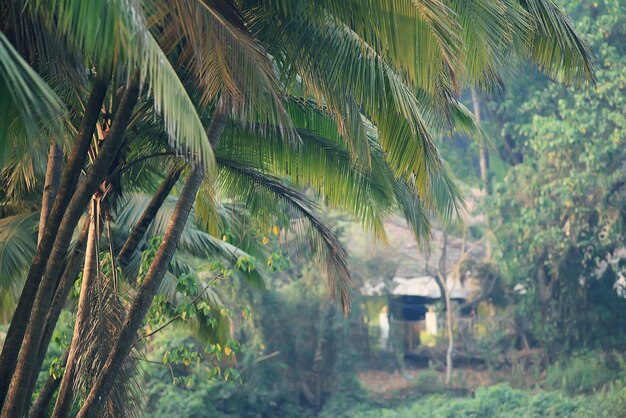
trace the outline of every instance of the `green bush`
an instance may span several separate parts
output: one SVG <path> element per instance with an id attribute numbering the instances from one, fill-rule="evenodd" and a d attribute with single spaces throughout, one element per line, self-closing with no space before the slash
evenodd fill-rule
<path id="1" fill-rule="evenodd" d="M 554 365 L 549 367 L 546 379 L 545 378 L 544 387 L 549 390 L 565 390 L 569 395 L 584 393 L 590 393 L 601 389 L 609 383 L 617 379 L 622 368 L 621 363 L 621 359 L 619 354 L 609 354 L 598 351 L 589 351 L 575 354 L 565 360 L 558 362 Z"/>
<path id="2" fill-rule="evenodd" d="M 413 401 L 409 404 L 395 408 L 378 408 L 365 404 L 357 404 L 334 416 L 341 417 L 372 418 L 540 418 L 554 417 L 581 418 L 626 418 L 626 388 L 618 382 L 607 387 L 605 391 L 589 396 L 568 397 L 564 392 L 548 392 L 544 391 L 532 392 L 512 388 L 505 384 L 479 389 L 473 398 L 454 398 L 443 395 L 433 395 Z"/>

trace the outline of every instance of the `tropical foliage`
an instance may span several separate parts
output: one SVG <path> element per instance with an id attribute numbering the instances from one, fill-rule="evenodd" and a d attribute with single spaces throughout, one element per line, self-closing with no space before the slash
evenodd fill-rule
<path id="1" fill-rule="evenodd" d="M 474 130 L 474 120 L 456 97 L 465 86 L 487 89 L 499 85 L 512 60 L 526 60 L 558 81 L 579 85 L 594 80 L 590 52 L 559 8 L 549 0 L 452 2 L 426 1 L 317 2 L 299 1 L 32 1 L 25 4 L 9 0 L 0 2 L 0 93 L 0 121 L 2 177 L 2 298 L 17 302 L 0 357 L 0 402 L 3 418 L 41 414 L 50 403 L 55 417 L 66 417 L 76 404 L 78 417 L 133 415 L 133 374 L 137 335 L 195 313 L 198 327 L 217 328 L 224 316 L 217 295 L 209 291 L 213 282 L 196 274 L 206 257 L 236 265 L 242 276 L 259 283 L 253 256 L 266 258 L 271 267 L 278 257 L 264 250 L 265 231 L 300 239 L 291 248 L 306 249 L 324 270 L 328 289 L 348 311 L 350 278 L 345 251 L 322 215 L 319 204 L 345 211 L 384 240 L 384 220 L 395 211 L 403 213 L 419 241 L 426 239 L 433 218 L 447 224 L 455 220 L 464 203 L 437 145 L 451 129 Z M 72 340 L 67 351 L 63 376 L 53 375 L 31 409 L 35 381 L 63 307 L 77 277 L 81 283 Z M 34 241 L 32 212 L 41 211 L 38 242 Z M 221 279 L 233 276 L 231 267 L 213 266 Z M 169 357 L 193 361 L 183 350 Z M 48 150 L 59 149 L 65 158 L 56 158 Z"/>
<path id="2" fill-rule="evenodd" d="M 506 118 L 509 122 L 498 126 L 511 144 L 511 148 L 502 147 L 502 156 L 516 163 L 497 185 L 492 204 L 493 225 L 496 229 L 503 274 L 511 286 L 520 285 L 528 292 L 520 298 L 525 314 L 533 318 L 532 331 L 538 339 L 548 346 L 552 355 L 566 347 L 593 346 L 622 346 L 624 341 L 621 311 L 625 305 L 623 297 L 624 175 L 623 171 L 625 127 L 621 110 L 624 104 L 624 27 L 618 16 L 623 4 L 616 11 L 612 2 L 589 4 L 571 1 L 570 6 L 578 18 L 579 28 L 597 52 L 597 84 L 594 93 L 568 90 L 540 81 L 532 75 L 513 85 L 514 89 L 503 102 L 490 102 L 498 118 Z M 532 84 L 540 87 L 531 91 L 526 87 Z M 510 184 L 521 185 L 513 189 Z"/>

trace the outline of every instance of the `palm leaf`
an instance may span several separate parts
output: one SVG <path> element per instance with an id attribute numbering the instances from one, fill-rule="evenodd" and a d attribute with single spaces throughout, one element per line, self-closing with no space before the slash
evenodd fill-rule
<path id="1" fill-rule="evenodd" d="M 311 249 L 319 266 L 325 269 L 326 284 L 331 297 L 339 299 L 346 315 L 349 309 L 350 299 L 350 286 L 351 280 L 346 260 L 347 255 L 338 239 L 330 228 L 320 216 L 318 205 L 296 189 L 289 186 L 279 178 L 224 159 L 220 159 L 219 181 L 221 190 L 236 200 L 245 201 L 248 209 L 252 215 L 266 222 L 275 218 L 277 214 L 286 210 L 291 211 L 292 229 L 296 237 L 309 238 Z"/>
<path id="2" fill-rule="evenodd" d="M 0 289 L 11 289 L 12 291 L 19 292 L 24 274 L 29 268 L 37 246 L 37 232 L 38 218 L 37 214 L 32 212 L 23 214 L 15 215 L 0 219 L 0 278 Z"/>
<path id="3" fill-rule="evenodd" d="M 581 84 L 587 81 L 594 81 L 594 71 L 592 61 L 592 53 L 589 46 L 576 32 L 571 21 L 567 16 L 552 0 L 519 0 L 519 4 L 529 14 L 532 25 L 531 38 L 532 46 L 530 57 L 535 65 L 541 70 L 550 76 L 564 83 Z"/>
<path id="4" fill-rule="evenodd" d="M 152 23 L 153 31 L 163 48 L 176 58 L 177 66 L 185 68 L 199 89 L 200 103 L 206 105 L 216 102 L 218 98 L 227 104 L 229 117 L 244 122 L 263 122 L 279 128 L 283 133 L 290 132 L 290 122 L 281 102 L 281 89 L 275 75 L 271 61 L 259 43 L 249 34 L 244 21 L 234 3 L 227 1 L 200 0 L 196 1 L 173 0 L 169 1 L 154 2 L 153 7 L 148 9 L 148 18 Z"/>
<path id="5" fill-rule="evenodd" d="M 394 208 L 393 183 L 393 176 L 387 165 L 381 150 L 373 145 L 373 140 L 368 139 L 371 157 L 371 165 L 369 169 L 354 167 L 350 153 L 341 142 L 335 142 L 313 132 L 303 129 L 297 129 L 301 142 L 297 144 L 286 144 L 278 138 L 267 134 L 256 137 L 256 141 L 251 141 L 253 134 L 240 127 L 231 127 L 227 131 L 216 153 L 219 166 L 224 158 L 228 164 L 234 162 L 261 172 L 288 179 L 296 187 L 315 190 L 328 206 L 340 209 L 350 214 L 367 229 L 375 233 L 378 238 L 385 239 L 384 221 Z"/>
<path id="6" fill-rule="evenodd" d="M 240 257 L 248 257 L 247 253 L 236 246 L 215 237 L 199 228 L 195 218 L 195 210 L 192 210 L 185 228 L 181 236 L 175 258 L 170 266 L 170 270 L 175 273 L 187 272 L 195 270 L 193 266 L 198 266 L 208 260 L 221 260 L 226 263 L 234 265 Z M 123 199 L 120 205 L 121 209 L 116 212 L 114 227 L 118 235 L 122 235 L 120 231 L 129 231 L 136 223 L 150 201 L 151 196 L 144 193 L 128 193 Z M 164 234 L 177 202 L 177 196 L 169 196 L 164 203 L 155 217 L 146 234 L 145 241 L 155 236 L 160 236 Z M 241 272 L 242 277 L 253 286 L 262 288 L 265 284 L 261 272 L 255 269 L 249 272 Z M 128 270 L 136 273 L 139 269 L 139 260 L 136 256 L 129 265 Z M 184 258 L 192 258 L 193 263 L 186 262 Z"/>
<path id="7" fill-rule="evenodd" d="M 173 145 L 191 151 L 196 158 L 201 158 L 208 169 L 212 169 L 214 161 L 211 147 L 195 106 L 171 63 L 150 32 L 141 8 L 137 3 L 130 0 L 115 0 L 104 2 L 96 0 L 89 0 L 78 2 L 63 0 L 48 2 L 37 0 L 29 3 L 29 11 L 42 17 L 52 31 L 68 39 L 68 43 L 81 52 L 89 64 L 94 63 L 99 71 L 104 72 L 110 71 L 116 63 L 121 62 L 130 71 L 134 68 L 139 68 L 142 82 L 146 82 L 153 97 L 155 109 L 162 115 L 165 128 Z"/>
<path id="8" fill-rule="evenodd" d="M 10 43 L 4 34 L 0 32 L 0 139 L 0 161 L 4 161 L 5 157 L 10 149 L 10 137 L 8 133 L 10 129 L 21 129 L 15 126 L 18 125 L 31 136 L 35 136 L 42 132 L 63 138 L 65 130 L 64 121 L 64 105 L 47 83 L 31 68 Z"/>

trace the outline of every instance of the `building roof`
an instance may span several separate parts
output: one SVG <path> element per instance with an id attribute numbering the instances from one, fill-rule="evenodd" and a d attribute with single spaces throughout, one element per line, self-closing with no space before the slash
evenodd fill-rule
<path id="1" fill-rule="evenodd" d="M 390 282 L 380 281 L 367 281 L 360 289 L 361 294 L 368 296 L 392 295 L 397 296 L 418 296 L 431 299 L 441 299 L 441 293 L 435 279 L 431 276 L 411 277 L 413 278 L 394 277 Z M 466 281 L 462 283 L 458 280 L 449 279 L 446 287 L 451 290 L 451 299 L 465 299 L 479 289 L 470 281 Z"/>
<path id="2" fill-rule="evenodd" d="M 395 295 L 419 296 L 434 299 L 441 299 L 441 291 L 434 278 L 430 276 L 421 276 L 423 277 L 406 278 L 396 277 L 392 279 L 392 288 L 389 293 Z M 450 291 L 450 297 L 453 299 L 466 299 L 474 290 L 457 280 L 449 280 L 446 286 Z"/>

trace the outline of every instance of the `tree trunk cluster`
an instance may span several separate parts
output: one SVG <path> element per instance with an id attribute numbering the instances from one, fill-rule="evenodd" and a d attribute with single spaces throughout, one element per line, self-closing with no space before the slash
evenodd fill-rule
<path id="1" fill-rule="evenodd" d="M 78 367 L 85 350 L 86 333 L 99 306 L 94 306 L 91 294 L 100 281 L 99 243 L 102 216 L 100 212 L 109 178 L 124 151 L 124 140 L 140 95 L 139 75 L 135 72 L 130 75 L 124 88 L 118 90 L 117 107 L 112 118 L 103 108 L 112 77 L 100 75 L 94 82 L 82 115 L 82 120 L 73 146 L 64 165 L 63 150 L 57 141 L 51 141 L 42 202 L 37 249 L 29 270 L 0 355 L 0 418 L 42 417 L 53 402 L 55 418 L 67 417 L 73 406 Z M 94 370 L 85 402 L 80 406 L 79 417 L 101 417 L 103 408 L 134 343 L 145 316 L 167 271 L 205 175 L 202 161 L 192 160 L 190 171 L 179 195 L 176 207 L 149 270 L 123 314 L 121 327 L 111 342 L 111 349 L 99 370 Z M 31 407 L 31 399 L 39 372 L 61 311 L 82 266 L 83 273 L 72 344 L 61 359 L 66 367 L 63 376 L 50 376 Z M 152 221 L 184 171 L 177 167 L 168 172 L 149 204 L 116 256 L 117 262 L 124 272 L 137 251 Z M 218 145 L 229 116 L 219 105 L 209 125 L 207 134 L 212 146 Z M 69 252 L 71 239 L 81 218 L 87 210 L 88 217 L 80 231 L 73 250 Z M 55 401 L 53 394 L 59 390 Z"/>

